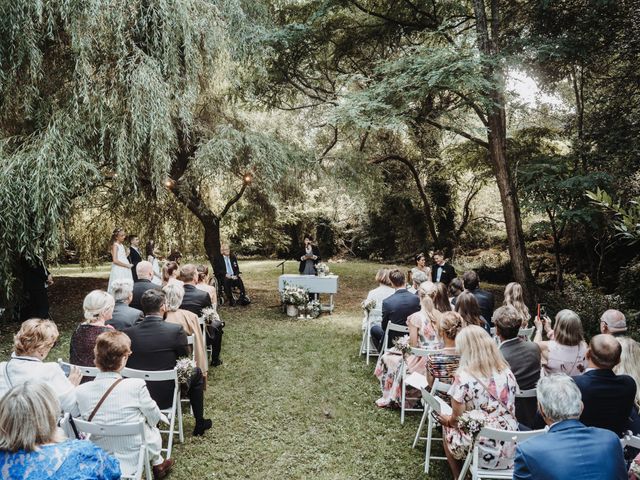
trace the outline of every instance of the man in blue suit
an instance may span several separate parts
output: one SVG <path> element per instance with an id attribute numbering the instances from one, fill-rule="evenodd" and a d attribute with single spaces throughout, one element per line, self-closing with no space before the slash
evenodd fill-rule
<path id="1" fill-rule="evenodd" d="M 578 420 L 583 408 L 580 391 L 573 380 L 564 374 L 557 374 L 539 379 L 537 387 L 538 408 L 546 424 L 550 427 L 548 432 L 524 441 L 517 446 L 513 476 L 513 480 L 565 480 L 569 479 L 592 480 L 627 480 L 627 473 L 621 445 L 618 437 L 613 432 L 604 429 L 586 426 Z"/>
<path id="2" fill-rule="evenodd" d="M 399 325 L 406 326 L 407 317 L 412 314 L 420 310 L 420 301 L 417 295 L 411 293 L 406 289 L 405 274 L 396 268 L 389 273 L 389 278 L 396 292 L 384 300 L 382 304 L 382 320 L 381 325 L 373 325 L 371 328 L 371 335 L 376 346 L 379 352 L 383 351 L 383 344 L 384 334 L 389 322 Z M 397 334 L 389 334 L 389 344 L 399 335 Z"/>

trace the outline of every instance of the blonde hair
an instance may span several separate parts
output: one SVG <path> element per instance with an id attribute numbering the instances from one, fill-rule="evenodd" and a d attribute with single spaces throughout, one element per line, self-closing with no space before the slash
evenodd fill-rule
<path id="1" fill-rule="evenodd" d="M 114 309 L 115 301 L 112 295 L 102 290 L 92 290 L 85 298 L 83 303 L 84 317 L 89 323 L 95 322 L 105 313 L 110 309 Z"/>
<path id="2" fill-rule="evenodd" d="M 390 282 L 388 277 L 389 271 L 388 269 L 382 268 L 377 271 L 377 272 L 375 276 L 375 281 L 380 284 L 388 286 Z"/>
<path id="3" fill-rule="evenodd" d="M 424 311 L 428 321 L 431 325 L 436 335 L 439 335 L 439 327 L 441 316 L 442 314 L 436 308 L 431 297 L 421 287 L 426 284 L 432 282 L 423 282 L 419 288 L 418 293 L 419 293 L 421 309 Z"/>
<path id="4" fill-rule="evenodd" d="M 59 402 L 53 390 L 45 384 L 28 381 L 9 390 L 0 401 L 0 451 L 15 452 L 21 450 L 29 452 L 35 450 L 38 446 L 48 443 L 63 441 L 63 437 L 57 428 L 57 418 L 61 410 Z"/>
<path id="5" fill-rule="evenodd" d="M 476 325 L 470 325 L 461 329 L 455 339 L 456 349 L 460 355 L 459 369 L 462 369 L 471 374 L 487 379 L 491 377 L 495 373 L 499 373 L 508 368 L 508 365 L 491 336 L 482 328 Z"/>
<path id="6" fill-rule="evenodd" d="M 168 311 L 174 312 L 178 310 L 181 306 L 185 291 L 182 285 L 176 283 L 172 283 L 164 286 L 162 290 L 165 294 L 165 304 Z"/>
<path id="7" fill-rule="evenodd" d="M 620 361 L 613 369 L 616 374 L 625 374 L 630 376 L 635 380 L 637 388 L 635 399 L 636 406 L 640 408 L 640 344 L 631 338 L 627 337 L 618 337 L 617 340 L 621 343 L 622 351 Z"/>
<path id="8" fill-rule="evenodd" d="M 505 286 L 503 306 L 512 306 L 517 311 L 522 323 L 522 328 L 527 328 L 531 316 L 528 308 L 524 302 L 522 286 L 516 282 L 511 282 Z"/>
<path id="9" fill-rule="evenodd" d="M 441 315 L 439 323 L 439 336 L 442 338 L 446 337 L 451 340 L 455 340 L 458 334 L 464 327 L 464 321 L 460 314 L 456 312 L 450 311 Z"/>
<path id="10" fill-rule="evenodd" d="M 32 318 L 23 322 L 19 331 L 14 336 L 14 351 L 16 355 L 28 355 L 43 347 L 52 347 L 58 338 L 59 334 L 56 324 L 52 321 L 47 319 Z"/>
<path id="11" fill-rule="evenodd" d="M 561 345 L 570 346 L 575 346 L 584 341 L 582 324 L 578 314 L 573 311 L 568 309 L 565 309 L 558 312 L 555 318 L 556 322 L 554 328 L 554 340 Z"/>

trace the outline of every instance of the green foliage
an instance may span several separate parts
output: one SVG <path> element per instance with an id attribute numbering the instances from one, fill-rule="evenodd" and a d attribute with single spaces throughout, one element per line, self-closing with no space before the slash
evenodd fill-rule
<path id="1" fill-rule="evenodd" d="M 595 192 L 587 191 L 586 195 L 594 204 L 602 209 L 608 215 L 609 223 L 616 233 L 616 236 L 624 243 L 634 245 L 640 241 L 640 198 L 630 201 L 628 206 L 623 206 L 620 201 L 614 201 L 612 197 L 605 191 L 598 188 Z"/>

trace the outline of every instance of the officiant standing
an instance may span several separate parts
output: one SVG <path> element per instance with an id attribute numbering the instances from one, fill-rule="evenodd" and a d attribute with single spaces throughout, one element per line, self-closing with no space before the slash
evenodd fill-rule
<path id="1" fill-rule="evenodd" d="M 313 237 L 307 234 L 304 238 L 304 253 L 300 258 L 299 273 L 303 275 L 317 275 L 316 266 L 320 259 L 320 252 L 317 246 L 313 244 Z"/>

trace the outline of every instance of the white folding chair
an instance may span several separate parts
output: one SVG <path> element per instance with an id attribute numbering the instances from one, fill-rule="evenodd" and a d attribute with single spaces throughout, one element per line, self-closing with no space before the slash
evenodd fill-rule
<path id="1" fill-rule="evenodd" d="M 394 332 L 408 334 L 410 329 L 406 326 L 396 324 L 389 322 L 386 329 L 383 341 L 383 349 L 382 353 L 385 353 L 394 346 L 388 347 L 388 341 L 390 332 Z"/>
<path id="2" fill-rule="evenodd" d="M 530 327 L 528 328 L 521 328 L 519 331 L 518 336 L 521 337 L 526 338 L 530 342 L 533 338 L 535 331 L 535 327 Z"/>
<path id="3" fill-rule="evenodd" d="M 627 434 L 625 434 L 621 440 L 621 443 L 623 448 L 629 446 L 636 449 L 640 449 L 640 436 L 635 435 L 631 435 L 631 434 L 630 430 Z"/>
<path id="4" fill-rule="evenodd" d="M 533 398 L 537 397 L 537 391 L 536 387 L 531 389 L 523 390 L 518 390 L 516 393 L 516 398 Z"/>
<path id="5" fill-rule="evenodd" d="M 451 412 L 451 407 L 442 400 L 435 396 L 435 392 L 438 391 L 438 387 L 434 381 L 434 387 L 432 387 L 432 394 L 423 388 L 421 391 L 423 400 L 425 407 L 425 411 L 422 418 L 427 418 L 427 433 L 425 451 L 424 473 L 428 473 L 430 468 L 430 460 L 446 460 L 446 456 L 435 456 L 431 455 L 432 442 L 435 441 L 440 442 L 444 442 L 443 437 L 434 437 L 433 432 L 436 426 L 436 422 L 431 414 L 431 412 L 450 414 Z M 414 445 L 418 441 L 414 439 Z"/>
<path id="6" fill-rule="evenodd" d="M 91 367 L 75 365 L 70 363 L 66 362 L 59 358 L 58 363 L 62 369 L 67 369 L 73 367 L 79 368 L 81 372 L 83 377 L 91 377 L 95 378 L 99 372 L 99 369 L 96 367 Z"/>
<path id="7" fill-rule="evenodd" d="M 412 448 L 416 447 L 419 440 L 427 440 L 427 437 L 421 437 L 420 434 L 421 434 L 428 416 L 430 414 L 430 410 L 429 406 L 425 403 L 423 397 L 424 408 L 422 417 L 415 436 L 413 441 Z M 430 391 L 431 395 L 435 396 L 439 393 L 447 394 L 452 384 L 443 382 L 439 379 L 435 378 Z"/>
<path id="8" fill-rule="evenodd" d="M 105 425 L 89 422 L 79 419 L 73 419 L 78 431 L 89 435 L 89 441 L 92 436 L 109 437 L 128 437 L 137 435 L 141 435 L 141 443 L 136 470 L 133 474 L 127 475 L 122 474 L 122 479 L 140 480 L 144 471 L 146 480 L 149 480 L 153 478 L 148 452 L 148 448 L 144 430 L 144 421 L 142 420 L 136 423 L 130 423 L 115 425 Z M 117 453 L 112 451 L 110 453 L 117 457 Z"/>
<path id="9" fill-rule="evenodd" d="M 406 408 L 405 403 L 407 399 L 406 394 L 406 389 L 407 385 L 415 388 L 419 390 L 424 386 L 419 383 L 413 384 L 407 381 L 407 366 L 403 356 L 401 363 L 401 424 L 404 424 L 405 414 L 407 412 L 422 412 L 424 408 Z M 434 354 L 435 352 L 431 350 L 418 348 L 411 348 L 411 354 L 420 357 L 425 357 Z M 426 384 L 426 377 L 423 376 L 425 384 Z M 413 399 L 418 399 L 421 397 L 413 397 Z"/>
<path id="10" fill-rule="evenodd" d="M 209 362 L 211 361 L 212 353 L 212 346 L 207 344 L 207 335 L 206 324 L 204 318 L 205 317 L 199 317 L 198 320 L 199 325 L 202 330 L 202 336 L 204 344 L 204 346 L 207 356 L 207 361 Z"/>
<path id="11" fill-rule="evenodd" d="M 372 312 L 366 311 L 366 319 L 365 328 L 363 332 L 360 350 L 360 354 L 366 355 L 366 363 L 368 366 L 371 356 L 380 356 L 376 346 L 373 343 L 370 332 L 371 327 L 370 314 Z"/>
<path id="12" fill-rule="evenodd" d="M 471 469 L 472 480 L 477 480 L 485 478 L 492 479 L 512 479 L 514 473 L 513 469 L 504 469 L 500 470 L 490 469 L 484 469 L 479 467 L 479 442 L 475 441 L 473 450 L 468 454 L 460 474 L 457 480 L 464 480 L 468 470 Z M 546 432 L 545 429 L 529 431 L 513 431 L 499 430 L 487 427 L 484 427 L 478 434 L 479 437 L 484 437 L 490 440 L 510 442 L 517 443 L 530 438 L 537 436 Z"/>
<path id="13" fill-rule="evenodd" d="M 196 361 L 195 360 L 195 344 L 194 346 L 195 340 L 195 335 L 190 335 L 188 336 L 187 337 L 187 343 L 189 347 L 190 345 L 192 352 L 192 360 Z"/>
<path id="14" fill-rule="evenodd" d="M 183 424 L 182 417 L 182 410 L 180 398 L 180 387 L 177 376 L 177 370 L 147 371 L 134 369 L 125 367 L 120 374 L 125 378 L 139 378 L 148 381 L 174 381 L 174 388 L 172 404 L 170 408 L 161 409 L 161 412 L 165 414 L 169 420 L 169 430 L 160 430 L 160 432 L 168 434 L 167 447 L 160 451 L 166 452 L 166 458 L 171 458 L 171 454 L 173 443 L 173 438 L 177 433 L 180 443 L 184 442 Z M 176 431 L 175 427 L 176 419 L 178 424 L 178 430 Z"/>

